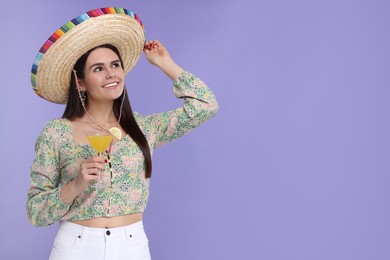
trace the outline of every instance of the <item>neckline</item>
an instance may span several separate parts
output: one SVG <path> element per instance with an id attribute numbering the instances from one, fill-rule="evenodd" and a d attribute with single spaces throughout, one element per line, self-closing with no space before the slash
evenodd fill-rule
<path id="1" fill-rule="evenodd" d="M 68 128 L 66 132 L 69 134 L 69 140 L 75 145 L 86 147 L 85 146 L 91 147 L 92 146 L 88 143 L 81 143 L 76 141 L 73 134 L 72 127 L 72 123 L 69 119 L 65 118 L 61 118 L 60 120 L 64 122 L 65 122 L 65 126 Z M 118 143 L 119 143 L 126 138 L 128 138 L 128 134 L 126 134 L 120 139 L 119 140 L 114 137 L 113 140 L 117 140 L 112 143 L 111 147 L 113 147 Z"/>

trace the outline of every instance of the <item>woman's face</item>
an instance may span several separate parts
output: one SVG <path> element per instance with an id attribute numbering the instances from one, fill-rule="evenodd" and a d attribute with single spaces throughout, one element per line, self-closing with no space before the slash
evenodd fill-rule
<path id="1" fill-rule="evenodd" d="M 115 52 L 107 48 L 97 48 L 91 52 L 86 61 L 84 69 L 84 79 L 80 81 L 82 87 L 87 93 L 89 102 L 98 101 L 98 102 L 105 101 L 112 101 L 118 98 L 122 94 L 124 87 L 124 78 L 125 74 L 118 56 Z"/>

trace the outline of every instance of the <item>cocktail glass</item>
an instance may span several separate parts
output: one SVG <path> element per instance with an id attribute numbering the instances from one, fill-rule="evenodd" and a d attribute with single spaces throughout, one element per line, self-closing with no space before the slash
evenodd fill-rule
<path id="1" fill-rule="evenodd" d="M 87 134 L 87 139 L 97 155 L 98 156 L 102 156 L 108 149 L 111 143 L 112 143 L 113 137 L 111 134 L 107 133 L 95 133 L 91 134 Z M 108 185 L 109 184 L 105 183 L 102 177 L 102 172 L 103 174 L 104 170 L 99 169 L 98 174 L 98 178 L 94 185 L 97 188 L 102 188 Z"/>

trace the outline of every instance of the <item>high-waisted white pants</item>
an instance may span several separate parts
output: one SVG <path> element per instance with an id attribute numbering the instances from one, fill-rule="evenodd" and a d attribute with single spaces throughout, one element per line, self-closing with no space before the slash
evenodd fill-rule
<path id="1" fill-rule="evenodd" d="M 50 257 L 50 260 L 137 260 L 150 260 L 151 258 L 148 243 L 148 239 L 144 231 L 143 225 L 142 221 L 127 226 L 115 228 L 91 228 L 65 221 L 60 223 L 60 227 L 56 236 Z"/>

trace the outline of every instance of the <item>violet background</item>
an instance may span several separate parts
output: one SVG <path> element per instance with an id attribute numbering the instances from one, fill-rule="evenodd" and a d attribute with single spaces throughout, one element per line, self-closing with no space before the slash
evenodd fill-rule
<path id="1" fill-rule="evenodd" d="M 145 25 L 148 39 L 159 39 L 165 44 L 176 62 L 208 83 L 218 98 L 220 110 L 216 117 L 190 134 L 155 151 L 150 201 L 144 218 L 153 260 L 232 259 L 298 260 L 390 260 L 389 159 L 390 147 L 388 115 L 389 108 L 390 30 L 389 1 L 365 0 L 346 1 L 273 0 L 123 1 L 43 1 L 2 1 L 1 24 L 1 58 L 2 100 L 0 104 L 2 177 L 0 187 L 0 259 L 48 259 L 58 224 L 45 228 L 35 228 L 28 222 L 25 211 L 26 196 L 29 185 L 29 171 L 34 155 L 34 143 L 44 123 L 62 115 L 64 107 L 46 102 L 34 94 L 30 85 L 30 68 L 37 52 L 45 40 L 62 24 L 88 10 L 108 6 L 125 7 L 139 14 Z M 182 103 L 174 98 L 170 80 L 155 67 L 149 65 L 143 56 L 134 70 L 126 79 L 133 108 L 140 113 L 154 113 L 176 108 Z"/>

